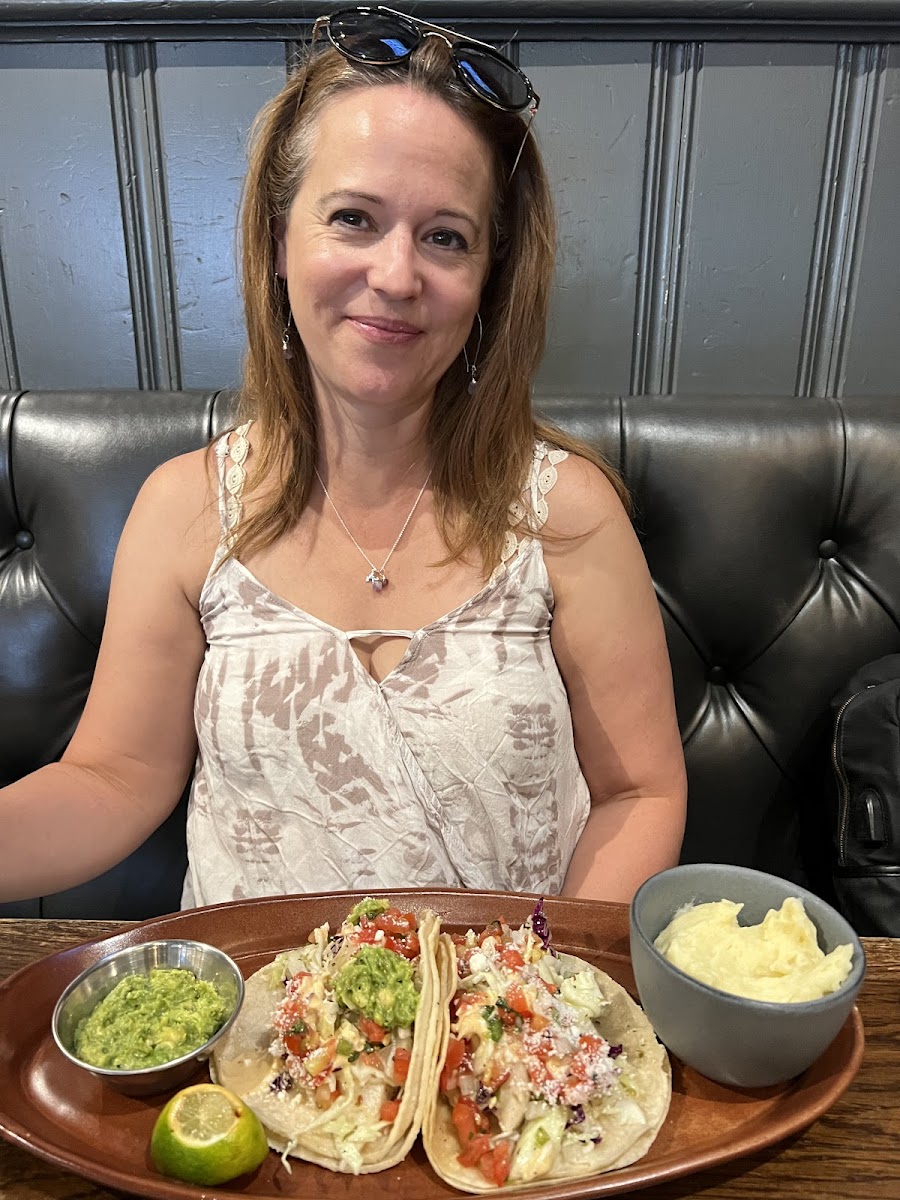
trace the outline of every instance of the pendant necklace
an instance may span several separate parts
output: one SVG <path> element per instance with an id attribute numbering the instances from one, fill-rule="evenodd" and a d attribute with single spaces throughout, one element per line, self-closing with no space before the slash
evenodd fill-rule
<path id="1" fill-rule="evenodd" d="M 371 584 L 373 591 L 380 592 L 388 585 L 389 581 L 385 573 L 385 567 L 399 544 L 421 500 L 432 473 L 433 468 L 428 473 L 418 493 L 410 511 L 386 557 L 380 568 L 375 565 L 359 544 L 336 507 L 317 468 L 315 472 L 327 500 L 341 525 L 358 551 L 369 564 L 371 571 L 365 578 L 365 582 Z"/>

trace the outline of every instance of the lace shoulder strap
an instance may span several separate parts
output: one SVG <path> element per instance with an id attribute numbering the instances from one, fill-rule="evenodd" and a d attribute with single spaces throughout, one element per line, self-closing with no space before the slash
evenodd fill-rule
<path id="1" fill-rule="evenodd" d="M 568 452 L 552 446 L 540 439 L 534 443 L 533 457 L 520 499 L 514 500 L 509 509 L 510 528 L 506 533 L 499 569 L 516 555 L 520 547 L 520 540 L 515 530 L 525 528 L 535 535 L 545 525 L 549 515 L 549 508 L 546 498 L 559 478 L 555 466 L 569 456 Z"/>
<path id="2" fill-rule="evenodd" d="M 229 547 L 233 544 L 236 529 L 240 522 L 243 510 L 241 498 L 246 477 L 245 463 L 249 453 L 250 445 L 247 435 L 252 422 L 246 422 L 237 428 L 222 435 L 215 444 L 218 481 L 218 503 L 222 542 Z"/>
<path id="3" fill-rule="evenodd" d="M 554 447 L 539 439 L 535 444 L 531 476 L 529 482 L 531 507 L 536 525 L 532 525 L 533 531 L 537 532 L 545 525 L 549 515 L 549 508 L 546 498 L 557 482 L 558 476 L 556 466 L 568 457 L 567 451 Z"/>

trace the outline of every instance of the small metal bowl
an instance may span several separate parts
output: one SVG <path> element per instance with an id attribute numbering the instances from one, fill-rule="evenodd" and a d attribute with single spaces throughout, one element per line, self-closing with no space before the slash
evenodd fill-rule
<path id="1" fill-rule="evenodd" d="M 52 1017 L 52 1034 L 57 1047 L 70 1062 L 127 1095 L 144 1096 L 180 1087 L 194 1075 L 200 1062 L 208 1058 L 214 1045 L 232 1025 L 243 1002 L 244 984 L 239 968 L 229 956 L 212 946 L 190 940 L 165 940 L 139 944 L 109 955 L 85 970 L 67 986 L 57 1002 Z M 152 968 L 183 968 L 191 971 L 197 978 L 212 983 L 231 1008 L 226 1021 L 204 1044 L 189 1053 L 162 1065 L 129 1070 L 94 1067 L 78 1058 L 73 1049 L 76 1027 L 120 981 L 129 976 L 147 974 Z"/>

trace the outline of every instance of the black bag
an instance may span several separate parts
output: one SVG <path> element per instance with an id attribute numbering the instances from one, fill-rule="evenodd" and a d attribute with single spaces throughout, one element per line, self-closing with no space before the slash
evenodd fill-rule
<path id="1" fill-rule="evenodd" d="M 832 763 L 837 789 L 837 810 L 833 830 L 834 847 L 833 882 L 840 907 L 859 935 L 900 937 L 900 654 L 880 658 L 860 669 L 833 699 L 834 729 Z"/>

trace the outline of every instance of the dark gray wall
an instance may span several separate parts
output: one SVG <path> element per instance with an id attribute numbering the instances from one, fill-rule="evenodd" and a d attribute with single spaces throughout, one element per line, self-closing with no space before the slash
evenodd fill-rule
<path id="1" fill-rule="evenodd" d="M 750 0 L 736 17 L 725 2 L 626 0 L 611 3 L 420 2 L 415 11 L 510 45 L 543 99 L 536 125 L 554 185 L 561 227 L 550 345 L 537 387 L 541 392 L 807 394 L 896 393 L 900 379 L 900 277 L 895 246 L 900 208 L 900 58 L 900 4 L 845 0 Z M 247 134 L 254 114 L 285 78 L 286 62 L 321 4 L 117 0 L 89 5 L 66 0 L 0 2 L 0 387 L 228 387 L 239 380 L 242 337 L 235 264 L 235 223 Z"/>

